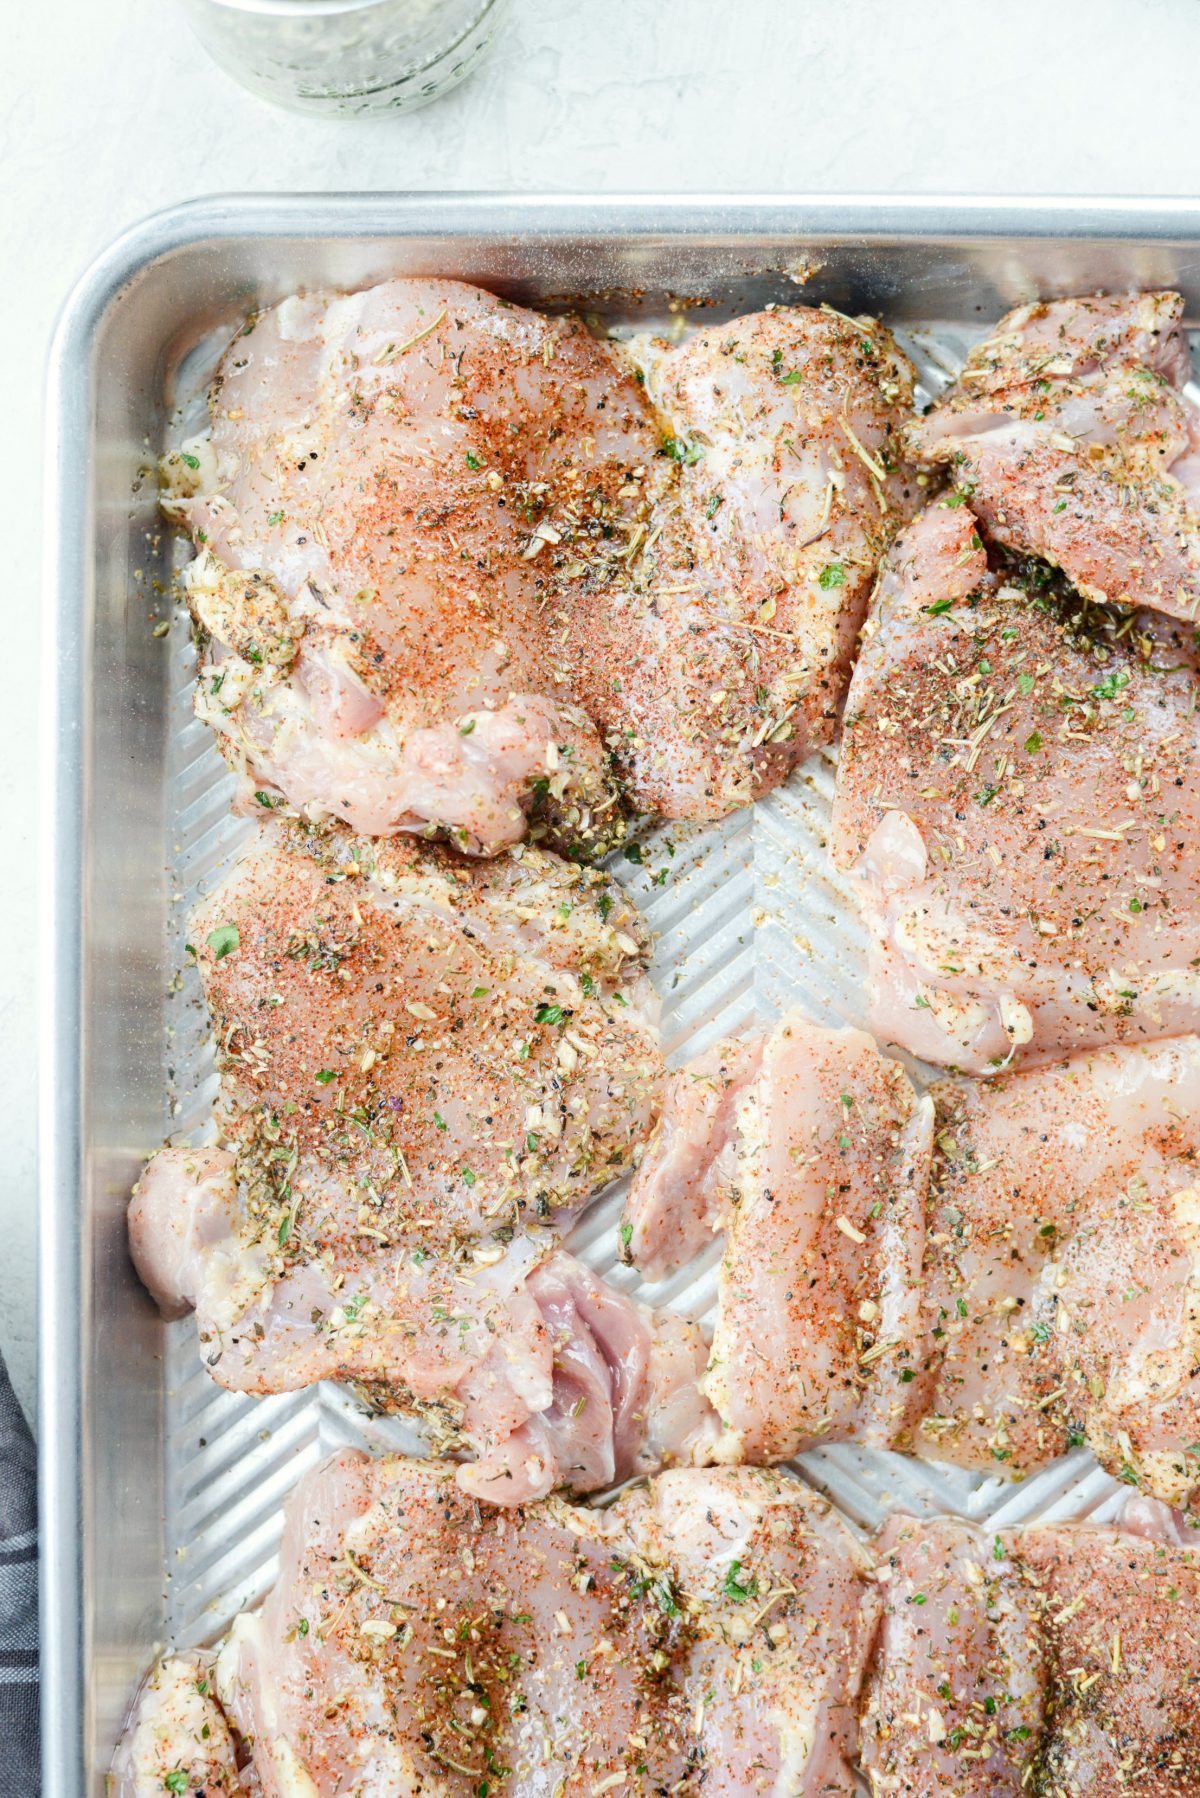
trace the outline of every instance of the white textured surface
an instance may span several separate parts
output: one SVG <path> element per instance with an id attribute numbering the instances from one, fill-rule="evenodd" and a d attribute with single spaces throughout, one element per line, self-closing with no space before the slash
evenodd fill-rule
<path id="1" fill-rule="evenodd" d="M 4 345 L 0 486 L 6 552 L 4 633 L 9 679 L 0 713 L 0 824 L 8 857 L 0 904 L 0 1110 L 8 1130 L 0 1170 L 0 1230 L 7 1254 L 0 1290 L 0 1339 L 23 1399 L 33 1399 L 33 1053 L 37 1001 L 30 975 L 38 903 L 29 871 L 37 818 L 34 734 L 38 625 L 38 499 L 42 371 L 49 328 L 74 274 L 119 228 L 156 208 L 213 190 L 467 188 L 1119 193 L 1195 194 L 1200 188 L 1200 136 L 1190 126 L 1195 69 L 1200 59 L 1200 0 L 970 0 L 953 8 L 924 0 L 513 0 L 514 18 L 490 63 L 458 94 L 413 118 L 335 125 L 276 113 L 230 84 L 195 48 L 171 0 L 5 0 L 0 60 L 0 340 Z"/>

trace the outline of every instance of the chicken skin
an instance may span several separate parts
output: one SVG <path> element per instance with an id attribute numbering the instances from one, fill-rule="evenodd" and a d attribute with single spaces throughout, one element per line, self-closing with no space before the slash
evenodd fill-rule
<path id="1" fill-rule="evenodd" d="M 698 1250 L 714 1230 L 725 1234 L 713 1344 L 702 1387 L 725 1426 L 712 1454 L 720 1460 L 781 1461 L 824 1440 L 852 1439 L 887 1447 L 916 1419 L 928 1394 L 933 1345 L 921 1304 L 925 1198 L 932 1150 L 933 1105 L 917 1096 L 905 1072 L 860 1031 L 818 1029 L 793 1012 L 768 1033 L 722 1043 L 670 1076 L 661 1123 L 636 1175 L 625 1214 L 626 1252 L 650 1278 L 660 1278 Z"/>
<path id="2" fill-rule="evenodd" d="M 1200 662 L 1192 633 L 1160 616 L 1084 604 L 1037 570 L 991 565 L 969 508 L 947 501 L 931 505 L 891 547 L 849 694 L 829 847 L 838 867 L 858 869 L 869 940 L 872 1027 L 880 1040 L 965 1072 L 982 1073 L 1111 1042 L 1133 1042 L 1189 1031 L 1200 1019 Z"/>
<path id="3" fill-rule="evenodd" d="M 1188 1798 L 1200 1791 L 1200 1551 L 1180 1544 L 1168 1514 L 1153 1521 L 1145 1513 L 1117 1528 L 1067 1523 L 986 1534 L 961 1521 L 892 1519 L 880 1539 L 878 1575 L 886 1610 L 875 1652 L 862 1727 L 862 1760 L 876 1798 L 923 1798 L 934 1789 L 948 1798 L 1124 1798 L 1133 1791 L 1151 1798 Z"/>
<path id="4" fill-rule="evenodd" d="M 797 307 L 752 316 L 653 358 L 649 375 L 576 321 L 544 317 L 459 283 L 409 278 L 344 297 L 291 298 L 252 321 L 225 354 L 212 395 L 212 431 L 166 458 L 167 514 L 189 530 L 199 551 L 184 584 L 206 642 L 196 701 L 251 790 L 279 792 L 310 818 L 341 818 L 362 834 L 446 834 L 459 848 L 489 855 L 533 831 L 594 855 L 623 833 L 613 770 L 632 809 L 688 818 L 718 817 L 778 783 L 811 746 L 831 740 L 877 555 L 911 505 L 897 446 L 911 414 L 912 373 L 880 325 Z"/>
<path id="5" fill-rule="evenodd" d="M 1200 413 L 1181 391 L 1191 372 L 1181 296 L 1170 291 L 1030 303 L 1010 312 L 970 354 L 954 388 L 909 434 L 916 455 L 948 470 L 995 541 L 1053 562 L 1087 599 L 1153 609 L 1192 623 L 1200 610 Z"/>
<path id="6" fill-rule="evenodd" d="M 632 1164 L 653 1121 L 661 1069 L 654 1000 L 637 916 L 602 878 L 535 849 L 485 864 L 399 842 L 375 846 L 337 832 L 311 837 L 267 831 L 191 919 L 218 1051 L 217 1145 L 163 1149 L 143 1173 L 129 1211 L 130 1245 L 142 1279 L 169 1315 L 196 1309 L 203 1360 L 216 1379 L 236 1391 L 288 1391 L 329 1377 L 353 1382 L 375 1406 L 417 1414 L 440 1449 L 478 1457 L 463 1480 L 509 1503 L 567 1480 L 586 1490 L 690 1449 L 709 1422 L 695 1385 L 704 1350 L 696 1329 L 667 1312 L 657 1319 L 554 1251 L 558 1232 L 599 1189 Z"/>
<path id="7" fill-rule="evenodd" d="M 663 1475 L 598 1511 L 556 1502 L 500 1514 L 471 1504 L 440 1466 L 346 1452 L 304 1478 L 290 1501 L 278 1582 L 260 1612 L 238 1620 L 205 1684 L 214 1730 L 233 1728 L 265 1798 L 435 1790 L 449 1798 L 499 1783 L 514 1798 L 591 1798 L 600 1787 L 639 1794 L 698 1789 L 731 1798 L 751 1790 L 852 1796 L 858 1694 L 878 1612 L 866 1554 L 817 1495 L 791 1479 L 756 1470 Z M 146 1798 L 157 1789 L 129 1756 L 113 1798 Z M 193 1744 L 181 1739 L 178 1765 L 195 1765 Z"/>

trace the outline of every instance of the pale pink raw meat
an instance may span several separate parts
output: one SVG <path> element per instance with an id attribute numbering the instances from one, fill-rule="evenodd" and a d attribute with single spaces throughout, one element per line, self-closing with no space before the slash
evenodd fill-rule
<path id="1" fill-rule="evenodd" d="M 969 355 L 957 383 L 909 435 L 916 455 L 948 470 L 994 539 L 1016 550 L 1031 552 L 1061 567 L 1078 590 L 1091 599 L 1151 608 L 1193 622 L 1200 607 L 1200 412 L 1181 391 L 1191 372 L 1180 294 L 1161 291 L 1034 302 L 1010 311 Z"/>
<path id="2" fill-rule="evenodd" d="M 721 1044 L 670 1076 L 661 1124 L 634 1179 L 626 1211 L 627 1253 L 653 1278 L 670 1271 L 716 1230 L 726 1235 L 717 1277 L 717 1320 L 703 1389 L 725 1426 L 713 1452 L 719 1460 L 779 1461 L 821 1441 L 850 1438 L 886 1446 L 902 1434 L 928 1397 L 933 1348 L 921 1302 L 925 1199 L 932 1144 L 933 1106 L 917 1096 L 905 1072 L 859 1031 L 819 1029 L 793 1012 L 768 1032 Z"/>
<path id="3" fill-rule="evenodd" d="M 848 698 L 829 847 L 839 868 L 856 868 L 869 936 L 872 1027 L 879 1039 L 967 1073 L 984 1073 L 1089 1046 L 1164 1037 L 1200 1023 L 1200 670 L 1193 634 L 1157 615 L 1086 606 L 1031 573 L 991 566 L 968 507 L 935 501 L 895 543 L 887 557 Z"/>
<path id="4" fill-rule="evenodd" d="M 1029 1791 L 1066 1798 L 1189 1798 L 1200 1792 L 1200 1551 L 1180 1539 L 1175 1520 L 1137 1500 L 1119 1524 L 1066 1523 L 997 1530 L 950 1518 L 892 1518 L 874 1542 L 860 1546 L 824 1500 L 794 1479 L 760 1470 L 672 1471 L 629 1489 L 609 1508 L 580 1508 L 559 1500 L 498 1512 L 464 1495 L 445 1466 L 344 1451 L 304 1477 L 289 1500 L 277 1582 L 260 1609 L 240 1616 L 216 1656 L 167 1658 L 143 1688 L 115 1763 L 117 1798 L 159 1798 L 165 1770 L 198 1771 L 214 1793 L 246 1789 L 270 1798 L 331 1798 L 435 1789 L 447 1798 L 474 1798 L 497 1779 L 516 1798 L 592 1798 L 619 1785 L 639 1798 L 696 1785 L 726 1798 L 761 1792 L 800 1798 L 856 1793 L 856 1764 L 878 1798 L 1024 1798 Z M 214 1751 L 199 1752 L 196 1724 L 204 1719 Z"/>
<path id="5" fill-rule="evenodd" d="M 463 848 L 490 853 L 524 835 L 530 810 L 542 810 L 555 833 L 593 851 L 609 840 L 618 821 L 599 736 L 568 692 L 547 611 L 558 563 L 579 563 L 593 581 L 607 582 L 646 510 L 645 477 L 660 448 L 657 428 L 638 386 L 610 349 L 573 320 L 546 318 L 461 283 L 423 278 L 387 282 L 351 296 L 292 298 L 253 319 L 225 354 L 212 395 L 212 436 L 169 459 L 170 513 L 189 528 L 202 553 L 188 576 L 189 599 L 212 644 L 199 676 L 198 701 L 234 762 L 312 816 L 339 816 L 364 833 L 445 832 Z"/>
<path id="6" fill-rule="evenodd" d="M 627 1201 L 621 1230 L 627 1257 L 648 1280 L 658 1281 L 676 1271 L 726 1227 L 729 1187 L 736 1171 L 730 1159 L 736 1155 L 738 1102 L 761 1068 L 765 1037 L 755 1033 L 723 1040 L 668 1077 L 660 1119 Z"/>
<path id="7" fill-rule="evenodd" d="M 601 722 L 638 807 L 671 817 L 718 818 L 771 790 L 814 748 L 833 740 L 855 645 L 881 551 L 916 504 L 918 489 L 900 454 L 902 425 L 911 417 L 913 372 L 882 325 L 824 309 L 780 307 L 701 329 L 675 348 L 643 340 L 633 347 L 677 465 L 678 481 L 656 497 L 642 551 L 628 562 L 628 578 L 584 606 L 576 655 L 576 688 L 590 714 Z"/>
<path id="8" fill-rule="evenodd" d="M 1200 1038 L 1184 1037 L 1151 1045 L 1093 1052 L 989 1082 L 948 1081 L 934 1089 L 937 1119 L 925 1294 L 928 1322 L 940 1347 L 939 1383 L 910 1444 L 922 1453 L 983 1471 L 1025 1475 L 1075 1443 L 1087 1442 L 1107 1468 L 1147 1492 L 1183 1504 L 1200 1488 L 1200 1102 Z"/>
<path id="9" fill-rule="evenodd" d="M 191 916 L 188 936 L 212 1017 L 221 1087 L 215 1114 L 222 1139 L 234 1148 L 249 1213 L 285 1261 L 337 1239 L 358 1250 L 405 1238 L 429 1251 L 501 1244 L 518 1224 L 564 1226 L 604 1186 L 633 1164 L 655 1119 L 662 1068 L 657 1029 L 658 1001 L 647 977 L 648 943 L 634 907 L 603 877 L 532 848 L 485 863 L 402 841 L 372 843 L 338 832 L 310 835 L 264 830 Z"/>
<path id="10" fill-rule="evenodd" d="M 822 1441 L 859 1440 L 1018 1479 L 1085 1442 L 1113 1474 L 1173 1504 L 1195 1503 L 1200 1484 L 1200 1042 L 1193 1036 L 1090 1052 L 986 1081 L 944 1080 L 919 1100 L 905 1074 L 859 1032 L 819 1030 L 792 1015 L 773 1030 L 723 1042 L 669 1076 L 662 1121 L 635 1176 L 626 1211 L 627 1255 L 654 1279 L 663 1278 L 723 1230 L 713 1347 L 701 1387 L 725 1426 L 706 1450 L 715 1460 L 781 1460 Z"/>
<path id="11" fill-rule="evenodd" d="M 1024 1798 L 1029 1791 L 1071 1798 L 1187 1798 L 1200 1792 L 1200 1644 L 1194 1624 L 1200 1602 L 1200 1552 L 1177 1541 L 1171 1529 L 1148 1529 L 1144 1515 L 1127 1528 L 1068 1522 L 992 1532 L 953 1519 L 892 1519 L 880 1538 L 878 1575 L 885 1598 L 885 1619 L 876 1645 L 863 1724 L 863 1761 L 876 1797 L 925 1798 L 934 1791 L 962 1798 Z"/>
<path id="12" fill-rule="evenodd" d="M 1036 1599 L 1005 1538 L 954 1519 L 895 1517 L 888 1521 L 875 1544 L 884 1615 L 874 1652 L 862 1723 L 862 1761 L 875 1798 L 930 1798 L 936 1793 L 961 1798 L 1025 1798 L 1046 1715 L 1047 1656 L 1037 1623 Z"/>
<path id="13" fill-rule="evenodd" d="M 558 1501 L 506 1513 L 480 1507 L 458 1490 L 446 1468 L 391 1457 L 374 1462 L 347 1451 L 304 1478 L 290 1500 L 278 1581 L 259 1612 L 239 1618 L 219 1658 L 216 1681 L 224 1711 L 251 1753 L 264 1798 L 428 1791 L 471 1798 L 497 1781 L 516 1798 L 593 1798 L 598 1786 L 649 1795 L 702 1777 L 705 1792 L 725 1798 L 760 1789 L 805 1798 L 853 1797 L 857 1698 L 878 1612 L 867 1555 L 818 1495 L 791 1479 L 756 1470 L 667 1474 L 629 1491 L 608 1509 L 583 1509 Z"/>
<path id="14" fill-rule="evenodd" d="M 609 764 L 632 808 L 691 818 L 719 817 L 781 781 L 808 749 L 832 738 L 878 553 L 911 509 L 916 488 L 898 461 L 902 429 L 911 419 L 912 372 L 881 325 L 822 310 L 779 308 L 706 331 L 676 349 L 643 348 L 644 369 L 574 320 L 542 316 L 460 283 L 408 278 L 343 297 L 291 298 L 253 320 L 226 353 L 212 395 L 212 430 L 166 458 L 167 513 L 190 530 L 199 552 L 184 582 L 206 642 L 196 702 L 251 792 L 277 793 L 314 819 L 336 815 L 364 834 L 444 834 L 468 851 L 491 854 L 532 830 L 594 855 L 625 831 Z"/>
<path id="15" fill-rule="evenodd" d="M 210 1374 L 228 1389 L 261 1393 L 295 1390 L 325 1379 L 348 1381 L 371 1406 L 415 1419 L 435 1452 L 468 1460 L 457 1472 L 462 1487 L 497 1504 L 522 1503 L 563 1485 L 586 1492 L 665 1464 L 707 1460 L 718 1426 L 698 1384 L 707 1352 L 697 1327 L 666 1309 L 655 1313 L 612 1290 L 570 1256 L 520 1234 L 499 1255 L 464 1264 L 405 1242 L 354 1255 L 341 1244 L 335 1274 L 328 1254 L 304 1253 L 282 1266 L 250 1229 L 238 1201 L 233 1158 L 227 1151 L 164 1149 L 149 1164 L 130 1205 L 130 1247 L 139 1273 L 169 1317 L 196 1310 L 201 1355 Z"/>
<path id="16" fill-rule="evenodd" d="M 129 1212 L 131 1250 L 147 1285 L 170 1316 L 195 1308 L 203 1360 L 217 1381 L 238 1391 L 291 1391 L 327 1377 L 351 1381 L 374 1405 L 419 1416 L 435 1447 L 477 1458 L 462 1480 L 506 1503 L 567 1483 L 589 1490 L 666 1459 L 699 1457 L 713 1420 L 695 1385 L 705 1352 L 696 1327 L 666 1312 L 656 1319 L 555 1252 L 560 1231 L 592 1196 L 635 1160 L 654 1119 L 661 1063 L 643 933 L 631 908 L 602 878 L 533 848 L 483 864 L 401 842 L 369 844 L 338 831 L 314 837 L 267 830 L 191 918 L 191 934 L 213 1020 L 221 1082 L 214 1146 L 164 1148 L 143 1172 Z"/>

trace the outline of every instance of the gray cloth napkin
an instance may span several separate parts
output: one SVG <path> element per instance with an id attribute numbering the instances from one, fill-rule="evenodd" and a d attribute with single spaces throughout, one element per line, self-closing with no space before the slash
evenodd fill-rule
<path id="1" fill-rule="evenodd" d="M 37 1479 L 34 1443 L 0 1356 L 0 1798 L 36 1798 L 40 1788 L 39 1753 Z"/>

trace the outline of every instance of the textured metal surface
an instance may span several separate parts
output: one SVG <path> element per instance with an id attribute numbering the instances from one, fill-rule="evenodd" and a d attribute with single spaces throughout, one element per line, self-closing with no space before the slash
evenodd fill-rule
<path id="1" fill-rule="evenodd" d="M 190 709 L 191 639 L 182 617 L 156 638 L 177 545 L 159 528 L 149 464 L 200 407 L 205 371 L 238 314 L 301 285 L 355 285 L 391 272 L 433 271 L 477 279 L 519 298 L 550 303 L 575 294 L 611 325 L 652 323 L 671 294 L 709 295 L 726 314 L 803 296 L 896 319 L 931 391 L 944 382 L 971 338 L 1005 306 L 1033 293 L 1160 283 L 1182 286 L 1193 318 L 1200 310 L 1200 208 L 816 201 L 492 201 L 449 199 L 240 200 L 182 208 L 122 240 L 85 279 L 61 326 L 51 394 L 56 424 L 50 467 L 50 600 L 58 622 L 50 656 L 45 1057 L 43 1061 L 43 1515 L 46 1798 L 97 1793 L 131 1685 L 162 1643 L 210 1640 L 271 1582 L 283 1498 L 305 1468 L 343 1442 L 415 1447 L 415 1437 L 329 1386 L 258 1402 L 219 1391 L 200 1367 L 190 1322 L 164 1328 L 131 1273 L 124 1247 L 123 1208 L 140 1160 L 165 1137 L 200 1127 L 215 1084 L 194 974 L 177 990 L 186 910 L 223 867 L 245 827 L 229 818 L 224 767 Z M 799 1002 L 817 1021 L 863 1021 L 861 933 L 823 849 L 833 763 L 816 757 L 779 793 L 715 829 L 664 828 L 645 838 L 643 866 L 619 865 L 657 936 L 656 972 L 673 1060 L 741 1024 Z M 866 1529 L 892 1509 L 951 1510 L 1001 1520 L 1110 1511 L 1120 1492 L 1081 1451 L 1021 1486 L 834 1447 L 803 1457 L 802 1469 Z M 612 1267 L 620 1189 L 603 1197 L 576 1229 L 573 1246 L 597 1269 Z M 646 1297 L 704 1316 L 717 1249 Z"/>

